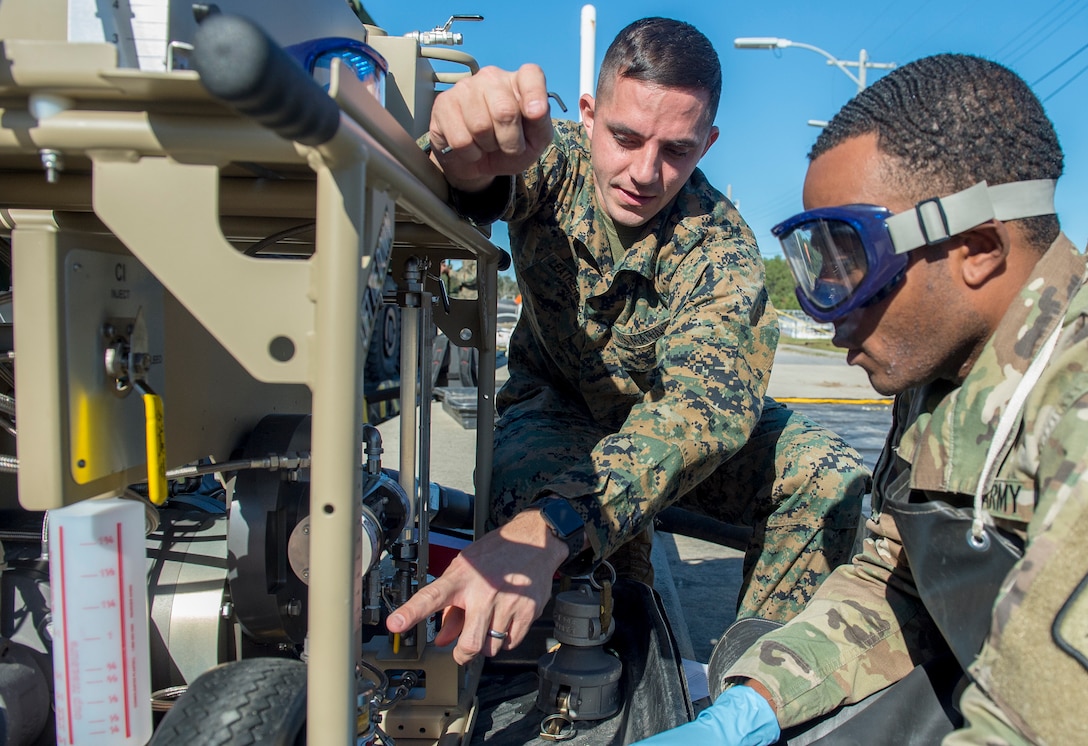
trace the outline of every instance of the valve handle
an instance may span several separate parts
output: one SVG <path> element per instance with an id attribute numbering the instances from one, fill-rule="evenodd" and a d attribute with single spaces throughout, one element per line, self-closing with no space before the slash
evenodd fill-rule
<path id="1" fill-rule="evenodd" d="M 147 459 L 148 495 L 152 503 L 157 506 L 163 505 L 168 497 L 166 470 L 163 403 L 161 397 L 153 391 L 145 381 L 136 379 L 133 383 L 135 389 L 142 395 L 145 411 L 145 438 Z"/>

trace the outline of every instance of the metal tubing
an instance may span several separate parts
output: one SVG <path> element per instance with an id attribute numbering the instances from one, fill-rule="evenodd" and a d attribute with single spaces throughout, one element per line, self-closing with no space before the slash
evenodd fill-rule
<path id="1" fill-rule="evenodd" d="M 437 47 L 426 46 L 420 48 L 420 56 L 424 58 L 444 61 L 462 65 L 468 68 L 471 75 L 479 71 L 479 64 L 472 56 L 464 52 L 441 47 Z M 463 72 L 456 75 L 465 76 Z"/>
<path id="2" fill-rule="evenodd" d="M 97 52 L 85 78 L 73 84 L 70 68 L 20 64 L 16 84 L 4 86 L 5 103 L 56 78 L 77 106 L 38 121 L 22 102 L 1 110 L 0 156 L 32 162 L 42 150 L 54 150 L 85 171 L 80 156 L 93 160 L 94 211 L 160 279 L 177 280 L 176 296 L 211 331 L 221 326 L 206 277 L 191 278 L 161 257 L 164 231 L 171 233 L 167 244 L 184 246 L 183 261 L 203 267 L 209 275 L 245 276 L 254 289 L 252 301 L 283 291 L 291 302 L 261 307 L 274 320 L 261 322 L 261 328 L 282 334 L 289 329 L 299 351 L 297 368 L 282 359 L 261 380 L 295 384 L 305 379 L 313 394 L 311 542 L 308 737 L 312 743 L 341 744 L 355 742 L 355 666 L 359 659 L 361 576 L 358 564 L 361 419 L 362 346 L 359 331 L 361 295 L 374 264 L 363 249 L 377 232 L 355 222 L 384 219 L 366 209 L 366 187 L 395 194 L 397 204 L 481 262 L 482 280 L 478 344 L 483 368 L 478 444 L 481 449 L 477 517 L 482 515 L 489 479 L 494 383 L 494 346 L 495 272 L 502 253 L 475 228 L 459 218 L 434 191 L 346 113 L 334 139 L 314 149 L 295 145 L 224 109 L 203 92 L 194 77 L 111 70 Z M 223 181 L 217 169 L 238 162 L 255 162 L 268 169 L 286 164 L 294 174 L 307 166 L 317 173 L 316 256 L 288 270 L 275 260 L 247 260 L 224 240 L 217 218 L 231 209 L 212 195 Z M 417 372 L 421 342 L 419 313 L 408 313 L 405 321 L 402 368 L 406 372 L 402 426 L 412 440 L 402 451 L 411 461 L 400 473 L 419 517 L 420 487 L 415 482 Z M 25 458 L 21 482 L 31 473 L 45 477 L 44 489 L 19 491 L 61 495 L 66 466 L 57 455 L 31 465 Z M 34 365 L 19 366 L 26 376 L 59 374 L 54 351 L 48 359 L 24 344 Z M 239 360 L 265 362 L 267 349 L 246 350 L 249 340 L 230 337 L 222 343 Z M 13 240 L 17 254 L 45 247 L 56 252 L 56 236 L 23 235 Z M 54 270 L 44 277 L 18 273 L 20 287 L 56 292 Z M 178 190 L 190 200 L 185 222 L 164 219 Z M 82 491 L 89 497 L 135 479 L 125 471 Z M 10 61 L 25 62 L 38 46 L 4 42 Z M 143 205 L 159 222 L 149 228 L 124 215 Z M 83 181 L 65 195 L 72 209 L 82 209 L 87 189 Z M 58 410 L 48 418 L 54 430 L 65 422 L 66 413 Z M 50 442 L 62 442 L 64 432 L 49 430 Z M 152 187 L 157 180 L 175 194 L 161 194 Z M 197 246 L 206 247 L 202 266 L 194 256 Z M 46 393 L 50 400 L 62 401 L 52 386 Z M 58 181 L 85 177 L 66 171 Z M 289 305 L 295 318 L 278 318 Z"/>
<path id="3" fill-rule="evenodd" d="M 368 176 L 374 186 L 383 180 L 397 196 L 397 203 L 448 238 L 453 243 L 469 249 L 479 257 L 494 257 L 497 262 L 501 250 L 493 244 L 476 228 L 459 217 L 447 204 L 443 202 L 425 185 L 417 179 L 355 121 L 345 116 L 338 133 L 330 142 L 316 148 L 328 162 L 332 162 L 349 153 L 341 150 L 345 145 L 357 150 L 360 143 L 372 153 L 368 166 Z"/>
<path id="4" fill-rule="evenodd" d="M 176 159 L 201 163 L 222 163 L 224 153 L 231 153 L 231 161 L 304 164 L 305 160 L 298 147 L 268 130 L 255 126 L 246 119 L 236 116 L 201 117 L 138 111 L 117 111 L 71 110 L 60 112 L 44 120 L 36 120 L 26 109 L 0 109 L 0 114 L 5 120 L 5 127 L 0 129 L 0 155 L 28 151 L 28 143 L 35 152 L 44 149 L 60 151 L 66 155 L 83 154 L 95 150 L 130 150 L 142 155 L 160 155 L 168 153 Z"/>
<path id="5" fill-rule="evenodd" d="M 410 512 L 406 522 L 404 538 L 409 541 L 415 540 L 415 528 L 417 516 L 422 523 L 424 513 L 421 507 L 421 486 L 417 484 L 416 472 L 418 443 L 416 439 L 417 417 L 418 383 L 415 373 L 418 367 L 420 336 L 419 307 L 402 308 L 401 353 L 401 382 L 400 469 L 399 480 L 401 486 L 410 497 Z"/>
<path id="6" fill-rule="evenodd" d="M 33 325 L 17 324 L 14 328 L 15 345 L 19 352 L 19 363 L 15 369 L 16 388 L 19 394 L 17 402 L 21 464 L 18 483 L 20 502 L 28 511 L 60 507 L 67 480 L 68 467 L 62 448 L 58 447 L 68 435 L 68 414 L 61 403 L 66 384 L 63 369 L 57 363 L 60 354 L 57 331 L 64 322 L 63 301 L 57 278 L 63 265 L 56 229 L 48 213 L 29 213 L 17 216 L 18 228 L 12 234 L 13 285 L 20 289 L 13 297 L 15 314 L 24 319 L 33 319 Z"/>
<path id="7" fill-rule="evenodd" d="M 359 332 L 359 310 L 371 263 L 363 265 L 362 228 L 352 219 L 365 217 L 366 155 L 363 160 L 334 169 L 317 168 L 319 230 L 313 277 L 315 294 L 315 354 L 311 361 L 313 404 L 311 495 L 310 630 L 323 632 L 308 636 L 309 663 L 307 708 L 308 742 L 327 744 L 353 744 L 356 731 L 355 666 L 361 659 L 361 569 L 359 565 L 361 470 L 359 449 L 362 439 L 361 405 L 362 401 L 361 370 L 363 352 Z"/>
<path id="8" fill-rule="evenodd" d="M 338 60 L 332 65 L 329 93 L 337 102 L 345 113 L 358 123 L 443 202 L 448 199 L 448 186 L 443 175 L 410 135 L 404 130 L 396 120 L 366 88 L 353 72 L 345 72 L 345 66 Z"/>
<path id="9" fill-rule="evenodd" d="M 432 409 L 433 390 L 432 381 L 432 356 L 429 342 L 431 341 L 430 330 L 434 328 L 432 316 L 432 295 L 425 291 L 420 293 L 420 306 L 419 311 L 420 329 L 417 358 L 419 362 L 419 399 L 420 403 L 418 448 L 419 452 L 419 532 L 420 555 L 417 567 L 417 578 L 421 587 L 426 581 L 427 570 L 429 566 L 429 512 Z"/>
<path id="10" fill-rule="evenodd" d="M 39 122 L 23 109 L 0 109 L 0 116 L 5 117 L 5 127 L 0 129 L 0 155 L 17 153 L 34 154 L 43 149 L 57 150 L 66 154 L 82 154 L 100 150 L 129 151 L 138 156 L 165 155 L 184 162 L 221 165 L 226 151 L 233 161 L 302 164 L 306 162 L 298 147 L 238 116 L 196 117 L 138 112 L 69 110 Z M 418 179 L 352 118 L 344 115 L 337 135 L 328 143 L 317 148 L 326 163 L 334 168 L 337 162 L 350 163 L 357 159 L 361 150 L 369 152 L 368 179 L 384 181 L 398 196 L 398 203 L 454 243 L 469 249 L 478 256 L 498 256 L 500 250 L 475 228 L 461 219 L 426 185 Z"/>
<path id="11" fill-rule="evenodd" d="M 594 85 L 595 55 L 596 23 L 596 10 L 594 6 L 587 4 L 582 7 L 580 18 L 580 49 L 579 72 L 579 95 L 594 95 L 595 91 Z"/>
<path id="12" fill-rule="evenodd" d="M 279 180 L 230 177 L 221 177 L 218 182 L 219 194 L 220 222 L 226 232 L 230 232 L 228 224 L 238 225 L 245 221 L 261 230 L 250 231 L 247 235 L 264 236 L 276 230 L 277 219 L 290 220 L 284 226 L 315 219 L 314 190 L 312 181 L 301 179 Z M 32 172 L 5 173 L 0 183 L 0 203 L 7 209 L 42 209 L 57 212 L 93 212 L 92 199 L 92 180 L 88 174 L 64 172 L 56 184 L 48 184 L 43 174 Z M 88 223 L 78 226 L 81 231 L 95 230 Z"/>
<path id="13" fill-rule="evenodd" d="M 493 462 L 493 433 L 494 429 L 496 352 L 495 345 L 495 327 L 489 321 L 495 319 L 497 314 L 497 258 L 489 257 L 481 260 L 478 265 L 478 301 L 483 321 L 480 337 L 477 341 L 480 359 L 479 364 L 477 412 L 475 494 L 473 535 L 475 540 L 483 536 L 490 502 L 490 486 Z"/>

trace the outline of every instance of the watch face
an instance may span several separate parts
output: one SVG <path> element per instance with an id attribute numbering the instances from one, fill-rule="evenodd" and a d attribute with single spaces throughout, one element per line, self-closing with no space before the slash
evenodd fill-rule
<path id="1" fill-rule="evenodd" d="M 542 516 L 554 527 L 561 538 L 566 538 L 584 529 L 584 522 L 580 514 L 567 502 L 561 499 L 556 499 L 546 502 L 542 509 Z"/>

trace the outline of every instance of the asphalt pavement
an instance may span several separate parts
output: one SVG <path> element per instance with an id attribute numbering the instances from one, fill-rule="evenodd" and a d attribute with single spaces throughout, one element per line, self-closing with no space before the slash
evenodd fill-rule
<path id="1" fill-rule="evenodd" d="M 846 365 L 843 353 L 782 345 L 777 352 L 767 393 L 834 431 L 857 449 L 872 467 L 891 421 L 888 399 L 872 389 L 863 370 Z M 741 573 L 740 551 L 680 535 L 657 533 L 654 544 L 655 586 L 665 601 L 683 657 L 705 663 L 723 630 L 733 621 Z M 465 428 L 436 401 L 432 407 L 431 481 L 473 493 L 472 473 L 475 461 L 475 430 Z M 396 466 L 399 447 L 399 417 L 378 426 L 383 435 L 386 466 Z M 507 377 L 502 359 L 495 377 L 499 383 Z"/>

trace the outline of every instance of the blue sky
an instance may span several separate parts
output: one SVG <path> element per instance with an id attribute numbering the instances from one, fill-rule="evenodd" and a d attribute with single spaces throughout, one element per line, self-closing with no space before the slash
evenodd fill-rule
<path id="1" fill-rule="evenodd" d="M 807 120 L 827 120 L 858 91 L 855 83 L 816 52 L 795 48 L 775 51 L 734 49 L 734 37 L 773 36 L 817 46 L 843 60 L 857 60 L 863 47 L 873 62 L 905 63 L 938 52 L 974 53 L 1009 66 L 1031 84 L 1053 120 L 1066 157 L 1065 174 L 1058 184 L 1057 207 L 1064 230 L 1082 251 L 1088 242 L 1088 0 L 916 0 L 910 3 L 888 0 L 865 3 L 825 0 L 678 3 L 655 0 L 604 0 L 595 4 L 597 15 L 596 64 L 618 30 L 637 18 L 658 15 L 689 21 L 709 37 L 722 59 L 724 87 L 716 122 L 722 134 L 699 166 L 723 193 L 728 187 L 766 256 L 781 255 L 769 228 L 801 209 L 801 191 L 809 149 L 818 132 Z M 453 12 L 483 14 L 484 22 L 455 24 L 466 40 L 461 48 L 483 64 L 513 69 L 528 61 L 542 66 L 550 86 L 569 107 L 564 115 L 553 102 L 553 116 L 577 118 L 581 1 L 512 2 L 508 0 L 458 0 L 458 5 L 432 0 L 368 1 L 365 7 L 391 36 L 442 25 Z M 868 70 L 870 84 L 887 71 Z M 495 242 L 504 243 L 505 231 L 496 230 Z"/>

